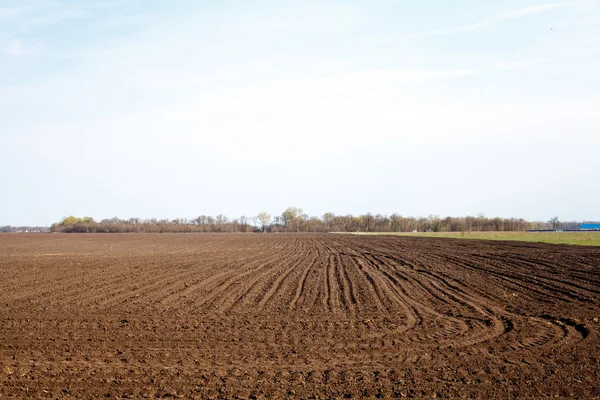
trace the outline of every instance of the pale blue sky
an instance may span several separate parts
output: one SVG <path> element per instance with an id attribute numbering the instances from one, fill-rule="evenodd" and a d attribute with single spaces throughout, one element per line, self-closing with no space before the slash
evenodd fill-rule
<path id="1" fill-rule="evenodd" d="M 419 1 L 395 0 L 343 1 L 41 0 L 0 0 L 0 224 L 51 224 L 66 215 L 106 217 L 194 217 L 201 214 L 255 215 L 263 209 L 277 215 L 290 205 L 302 207 L 309 215 L 358 213 L 398 213 L 411 216 L 476 214 L 546 220 L 555 215 L 563 219 L 600 219 L 600 1 L 551 2 L 542 0 L 472 1 Z"/>

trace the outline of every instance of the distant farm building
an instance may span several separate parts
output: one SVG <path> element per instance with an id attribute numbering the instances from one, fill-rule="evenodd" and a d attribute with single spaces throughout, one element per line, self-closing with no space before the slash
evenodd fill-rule
<path id="1" fill-rule="evenodd" d="M 582 224 L 580 228 L 580 230 L 585 231 L 600 231 L 600 224 Z"/>

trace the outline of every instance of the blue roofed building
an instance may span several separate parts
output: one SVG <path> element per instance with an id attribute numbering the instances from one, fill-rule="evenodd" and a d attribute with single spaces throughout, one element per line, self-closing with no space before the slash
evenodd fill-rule
<path id="1" fill-rule="evenodd" d="M 600 224 L 582 224 L 580 228 L 580 230 L 591 231 L 600 231 Z"/>

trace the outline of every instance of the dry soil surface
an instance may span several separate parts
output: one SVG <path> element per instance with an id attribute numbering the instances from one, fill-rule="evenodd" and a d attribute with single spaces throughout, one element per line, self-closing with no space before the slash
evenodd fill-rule
<path id="1" fill-rule="evenodd" d="M 300 398 L 421 397 L 461 397 L 500 398 L 553 396 L 587 398 L 600 396 L 600 322 L 600 248 L 507 242 L 468 241 L 398 237 L 366 237 L 331 235 L 242 234 L 238 235 L 178 234 L 116 235 L 0 234 L 0 398 L 37 398 L 231 398 L 296 397 Z"/>

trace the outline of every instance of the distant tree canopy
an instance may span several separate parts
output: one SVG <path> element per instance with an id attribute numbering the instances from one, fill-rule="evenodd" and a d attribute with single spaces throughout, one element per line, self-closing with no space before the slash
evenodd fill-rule
<path id="1" fill-rule="evenodd" d="M 560 228 L 560 222 L 558 217 L 552 217 L 548 222 L 550 226 L 551 226 L 553 230 L 556 230 Z"/>
<path id="2" fill-rule="evenodd" d="M 267 212 L 260 212 L 257 217 L 258 220 L 261 224 L 262 230 L 264 233 L 271 219 L 271 215 Z"/>
<path id="3" fill-rule="evenodd" d="M 41 233 L 48 232 L 49 228 L 45 226 L 13 226 L 8 225 L 4 226 L 0 226 L 0 233 L 14 233 L 23 232 L 32 233 L 36 232 Z"/>
<path id="4" fill-rule="evenodd" d="M 489 218 L 481 214 L 475 216 L 442 218 L 436 215 L 418 218 L 402 216 L 398 214 L 384 215 L 367 213 L 363 215 L 339 215 L 329 212 L 320 217 L 308 216 L 300 207 L 289 207 L 281 214 L 273 217 L 267 212 L 262 212 L 253 217 L 242 216 L 234 220 L 222 214 L 215 216 L 201 215 L 195 218 L 159 219 L 143 219 L 137 218 L 121 219 L 117 217 L 96 221 L 91 217 L 80 218 L 73 216 L 66 217 L 61 221 L 52 225 L 51 232 L 108 233 L 121 233 L 202 232 L 226 233 L 231 232 L 258 232 L 262 231 L 277 232 L 408 232 L 413 231 L 452 232 L 485 231 L 523 231 L 527 229 L 551 229 L 557 227 L 557 218 L 546 222 L 531 222 L 515 218 Z M 563 225 L 577 230 L 576 223 L 566 224 Z"/>
<path id="5" fill-rule="evenodd" d="M 71 226 L 77 224 L 94 224 L 95 222 L 93 218 L 91 217 L 87 217 L 79 218 L 72 216 L 68 216 L 70 217 L 66 217 L 61 221 L 60 225 L 61 224 L 64 226 Z"/>

